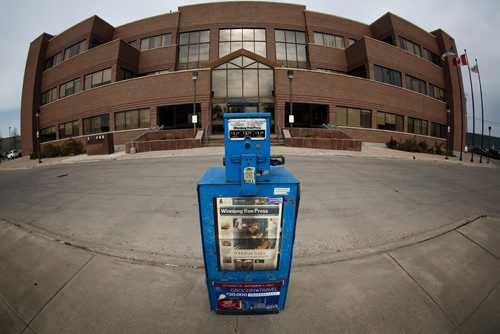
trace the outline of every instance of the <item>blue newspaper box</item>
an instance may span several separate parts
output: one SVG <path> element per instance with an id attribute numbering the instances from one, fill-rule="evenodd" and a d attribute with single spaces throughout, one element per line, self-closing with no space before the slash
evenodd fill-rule
<path id="1" fill-rule="evenodd" d="M 289 283 L 296 221 L 299 203 L 300 186 L 297 180 L 283 165 L 285 161 L 283 157 L 272 157 L 270 153 L 270 115 L 266 113 L 224 114 L 225 152 L 224 162 L 225 168 L 209 168 L 198 184 L 198 191 L 202 242 L 207 284 L 211 310 L 221 313 L 241 314 L 274 313 L 284 309 Z"/>

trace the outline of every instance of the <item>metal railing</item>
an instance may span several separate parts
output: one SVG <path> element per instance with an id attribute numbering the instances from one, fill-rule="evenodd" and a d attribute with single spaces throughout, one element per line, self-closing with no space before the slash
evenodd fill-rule
<path id="1" fill-rule="evenodd" d="M 209 134 L 211 130 L 212 124 L 212 122 L 210 122 L 208 126 L 205 128 L 202 139 L 202 142 L 204 146 L 208 146 L 209 140 Z"/>
<path id="2" fill-rule="evenodd" d="M 331 130 L 334 130 L 340 133 L 341 133 L 347 137 L 352 139 L 353 137 L 348 133 L 342 129 L 336 124 L 334 123 L 330 124 L 330 123 L 327 124 L 323 123 L 322 126 L 323 128 Z"/>
<path id="3" fill-rule="evenodd" d="M 324 123 L 322 125 L 323 128 L 330 129 L 339 129 L 337 125 L 334 122 L 333 124 L 329 123 L 328 124 Z"/>
<path id="4" fill-rule="evenodd" d="M 275 122 L 275 132 L 277 136 L 278 145 L 282 145 L 284 143 L 283 134 L 281 128 L 278 123 L 279 122 Z"/>

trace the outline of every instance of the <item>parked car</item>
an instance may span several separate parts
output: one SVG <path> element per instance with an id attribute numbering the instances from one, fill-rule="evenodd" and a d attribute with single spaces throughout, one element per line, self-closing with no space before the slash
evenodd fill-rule
<path id="1" fill-rule="evenodd" d="M 488 156 L 488 150 L 485 148 L 477 147 L 473 147 L 471 150 L 472 153 L 476 155 Z"/>
<path id="2" fill-rule="evenodd" d="M 22 155 L 21 151 L 17 150 L 12 150 L 8 152 L 7 157 L 9 160 L 17 158 L 22 157 Z"/>
<path id="3" fill-rule="evenodd" d="M 0 162 L 3 161 L 7 160 L 8 159 L 7 156 L 7 152 L 3 153 L 0 153 Z"/>
<path id="4" fill-rule="evenodd" d="M 494 149 L 491 149 L 488 151 L 488 155 L 492 158 L 496 159 L 500 159 L 500 153 L 499 151 Z"/>

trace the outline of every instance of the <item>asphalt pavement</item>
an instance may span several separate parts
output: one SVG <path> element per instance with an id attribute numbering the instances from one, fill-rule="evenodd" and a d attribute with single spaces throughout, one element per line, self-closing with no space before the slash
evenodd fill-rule
<path id="1" fill-rule="evenodd" d="M 283 333 L 499 333 L 500 328 L 500 171 L 493 161 L 488 164 L 442 157 L 405 153 L 370 145 L 359 152 L 330 151 L 306 149 L 272 148 L 287 157 L 287 167 L 302 183 L 302 197 L 297 226 L 295 252 L 286 309 L 278 314 L 253 316 L 223 316 L 210 312 L 202 258 L 197 204 L 193 189 L 206 168 L 221 166 L 222 148 L 129 154 L 119 153 L 107 156 L 47 159 L 41 164 L 24 158 L 0 164 L 0 333 L 252 333 L 260 331 Z"/>

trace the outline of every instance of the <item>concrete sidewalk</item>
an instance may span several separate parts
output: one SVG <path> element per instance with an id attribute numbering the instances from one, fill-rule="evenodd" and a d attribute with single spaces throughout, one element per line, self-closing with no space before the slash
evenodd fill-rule
<path id="1" fill-rule="evenodd" d="M 382 144 L 364 143 L 361 152 L 340 150 L 331 150 L 277 146 L 271 146 L 271 154 L 295 155 L 304 156 L 346 156 L 364 158 L 391 159 L 432 161 L 443 163 L 458 164 L 467 166 L 484 167 L 494 168 L 498 161 L 496 160 L 484 158 L 480 164 L 480 156 L 474 155 L 474 161 L 470 162 L 471 158 L 471 154 L 463 154 L 463 159 L 460 161 L 458 156 L 447 159 L 443 156 L 431 154 L 400 151 L 387 148 Z M 126 160 L 156 158 L 162 158 L 184 156 L 212 156 L 217 155 L 224 156 L 224 147 L 205 147 L 201 148 L 163 151 L 142 152 L 135 154 L 129 154 L 123 151 L 118 152 L 108 155 L 99 155 L 89 156 L 85 154 L 76 156 L 66 157 L 46 158 L 42 159 L 42 164 L 35 160 L 31 160 L 26 156 L 21 158 L 3 162 L 0 165 L 0 170 L 28 169 L 60 164 L 69 164 L 86 163 L 110 160 Z"/>
<path id="2" fill-rule="evenodd" d="M 259 331 L 282 333 L 436 333 L 500 333 L 500 215 L 488 205 L 482 205 L 486 213 L 439 229 L 431 228 L 429 234 L 424 234 L 368 252 L 348 252 L 349 256 L 340 256 L 319 243 L 315 258 L 307 247 L 294 260 L 286 310 L 276 315 L 250 316 L 221 316 L 210 312 L 203 268 L 192 265 L 182 266 L 182 257 L 174 265 L 156 261 L 126 260 L 127 256 L 115 256 L 53 239 L 27 223 L 16 225 L 16 216 L 4 212 L 3 217 L 11 217 L 10 222 L 0 220 L 0 333 L 213 333 L 253 333 Z M 41 164 L 24 157 L 0 165 L 7 175 L 16 174 L 37 178 L 39 173 L 52 178 L 66 175 L 44 166 L 89 163 L 107 160 L 124 160 L 204 155 L 223 158 L 224 147 L 188 150 L 149 152 L 132 155 L 121 152 L 106 156 L 81 156 L 47 159 Z M 442 173 L 435 173 L 432 163 L 494 168 L 496 162 L 479 164 L 479 156 L 470 164 L 470 156 L 465 155 L 464 160 L 390 150 L 379 146 L 366 145 L 361 152 L 337 151 L 274 147 L 271 153 L 289 156 L 347 156 L 360 159 L 355 164 L 366 164 L 367 159 L 429 160 L 437 182 L 447 182 Z M 49 186 L 50 192 L 41 192 L 28 201 L 22 197 L 23 186 L 20 190 L 18 213 L 31 217 L 34 213 L 20 212 L 33 205 L 42 211 L 40 196 L 49 196 L 55 188 L 61 191 L 62 184 L 52 182 L 36 184 L 41 188 Z M 399 203 L 396 199 L 406 194 L 406 200 L 413 198 L 411 191 L 404 192 L 402 187 L 409 184 L 399 182 L 390 188 L 371 183 L 374 189 L 362 187 L 362 191 L 384 196 L 380 189 L 392 192 L 388 199 L 392 205 Z M 482 197 L 470 187 L 471 195 L 481 200 L 492 194 L 491 206 L 495 205 L 496 191 L 488 191 Z M 98 193 L 91 196 L 112 201 L 121 191 Z M 439 219 L 420 211 L 408 211 L 418 212 L 420 221 Z M 482 173 L 496 177 L 495 169 L 476 169 Z M 8 170 L 40 168 L 33 176 L 28 171 L 12 172 Z M 65 191 L 61 196 L 79 198 L 83 194 Z M 74 216 L 64 214 L 60 220 L 71 219 L 70 223 L 80 223 Z M 420 203 L 428 211 L 435 198 Z M 337 181 L 337 188 L 347 190 L 350 185 Z M 203 263 L 199 256 L 191 262 Z M 315 187 L 310 183 L 304 194 Z M 102 172 L 103 163 L 94 166 Z M 97 210 L 94 214 L 101 218 L 102 211 Z M 79 185 L 65 177 L 69 184 Z M 302 249 L 296 244 L 296 255 Z M 82 169 L 94 171 L 90 165 Z M 77 225 L 82 231 L 89 227 Z M 440 203 L 450 208 L 446 201 Z"/>
<path id="3" fill-rule="evenodd" d="M 500 217 L 482 217 L 466 225 L 421 243 L 361 258 L 323 264 L 293 266 L 286 310 L 276 315 L 250 316 L 221 316 L 210 312 L 203 268 L 155 266 L 140 262 L 132 262 L 75 248 L 4 222 L 0 222 L 0 333 L 254 333 L 260 331 L 275 333 L 439 333 L 499 333 L 500 327 Z"/>

